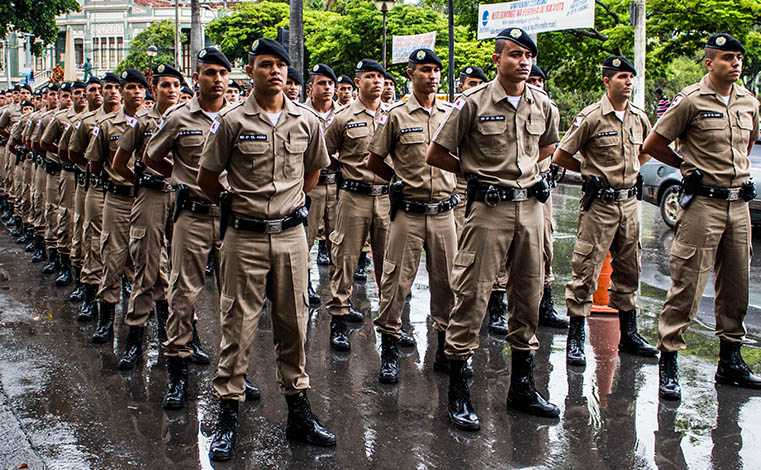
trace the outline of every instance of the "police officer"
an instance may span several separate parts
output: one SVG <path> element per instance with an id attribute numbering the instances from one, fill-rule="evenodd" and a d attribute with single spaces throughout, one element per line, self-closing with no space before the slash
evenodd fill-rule
<path id="1" fill-rule="evenodd" d="M 602 63 L 602 80 L 607 92 L 599 102 L 585 108 L 574 120 L 554 156 L 555 163 L 576 172 L 580 172 L 584 180 L 584 195 L 580 204 L 578 228 L 572 259 L 573 276 L 566 287 L 567 312 L 571 318 L 567 344 L 566 358 L 568 365 L 585 366 L 584 339 L 585 318 L 591 313 L 592 299 L 606 254 L 610 251 L 612 269 L 609 306 L 618 310 L 620 329 L 619 351 L 646 357 L 656 357 L 657 351 L 638 334 L 636 320 L 637 296 L 641 267 L 639 238 L 640 226 L 637 184 L 640 166 L 651 157 L 641 151 L 642 142 L 652 128 L 646 113 L 629 102 L 636 70 L 626 58 L 612 55 Z M 581 156 L 581 162 L 573 157 L 578 151 Z"/>
<path id="2" fill-rule="evenodd" d="M 163 114 L 178 101 L 183 77 L 176 68 L 161 63 L 152 70 L 153 87 L 158 100 L 154 107 L 138 111 L 119 141 L 119 147 L 114 156 L 113 169 L 127 181 L 135 181 L 135 196 L 129 215 L 129 252 L 134 264 L 133 287 L 123 322 L 129 327 L 129 333 L 122 357 L 119 364 L 120 369 L 132 369 L 141 360 L 144 328 L 150 313 L 151 306 L 154 301 L 157 326 L 157 336 L 160 342 L 166 341 L 166 324 L 168 313 L 167 291 L 168 287 L 167 261 L 168 257 L 165 231 L 170 214 L 172 199 L 171 187 L 168 181 L 146 168 L 142 159 L 147 143 L 155 131 Z"/>
<path id="3" fill-rule="evenodd" d="M 455 174 L 426 164 L 425 156 L 431 138 L 445 118 L 447 108 L 436 98 L 441 76 L 442 63 L 435 53 L 427 49 L 416 49 L 409 55 L 407 73 L 414 89 L 408 99 L 391 106 L 387 116 L 383 116 L 369 148 L 370 154 L 368 166 L 383 179 L 393 180 L 391 198 L 391 220 L 383 266 L 383 275 L 380 285 L 380 315 L 373 321 L 381 337 L 381 366 L 378 376 L 380 383 L 398 383 L 398 341 L 402 324 L 401 318 L 405 302 L 417 273 L 421 251 L 425 249 L 430 291 L 430 311 L 439 339 L 435 367 L 448 370 L 448 362 L 444 356 L 445 334 L 454 300 L 449 277 L 457 244 L 457 238 L 452 210 L 460 198 L 454 195 Z M 388 154 L 392 158 L 394 170 L 383 161 Z"/>
<path id="4" fill-rule="evenodd" d="M 380 284 L 389 220 L 388 181 L 372 172 L 367 165 L 368 147 L 380 120 L 384 115 L 380 101 L 385 71 L 379 63 L 371 59 L 361 59 L 355 69 L 355 82 L 360 90 L 359 99 L 336 113 L 334 122 L 327 128 L 326 135 L 327 148 L 330 155 L 337 155 L 337 164 L 342 173 L 342 181 L 336 213 L 336 227 L 329 235 L 332 246 L 331 257 L 334 267 L 331 273 L 331 300 L 326 304 L 331 317 L 330 343 L 333 349 L 340 351 L 349 351 L 351 346 L 346 321 L 363 322 L 363 314 L 352 307 L 350 301 L 353 285 L 353 275 L 363 246 L 369 234 L 374 260 L 376 283 Z"/>
<path id="5" fill-rule="evenodd" d="M 486 309 L 486 299 L 500 265 L 493 260 L 505 260 L 508 277 L 509 332 L 506 339 L 511 348 L 512 363 L 510 387 L 506 406 L 540 416 L 557 417 L 560 410 L 541 396 L 534 386 L 532 350 L 538 349 L 539 343 L 535 335 L 544 274 L 542 258 L 543 218 L 539 198 L 546 200 L 550 193 L 538 170 L 538 160 L 551 154 L 557 141 L 557 113 L 552 111 L 553 104 L 544 92 L 526 85 L 532 59 L 537 53 L 536 45 L 526 32 L 518 28 L 510 28 L 498 33 L 492 58 L 497 68 L 497 78 L 493 81 L 469 90 L 454 103 L 454 108 L 435 135 L 427 155 L 427 162 L 442 169 L 466 175 L 469 183 L 469 210 L 453 263 L 452 276 L 455 303 L 446 332 L 446 356 L 449 360 L 450 381 L 448 407 L 450 419 L 457 428 L 474 431 L 480 429 L 480 422 L 470 400 L 470 390 L 464 372 L 467 360 L 478 346 L 478 334 Z M 451 155 L 459 151 L 459 159 Z"/>
<path id="6" fill-rule="evenodd" d="M 321 170 L 320 177 L 316 186 L 310 193 L 310 204 L 306 230 L 308 246 L 310 250 L 317 236 L 319 227 L 324 224 L 325 233 L 331 233 L 335 224 L 335 211 L 337 203 L 336 169 L 326 168 Z M 311 92 L 304 104 L 315 112 L 320 120 L 323 131 L 335 120 L 335 111 L 338 106 L 333 99 L 335 90 L 336 77 L 334 71 L 328 66 L 324 64 L 316 64 L 310 71 L 309 83 Z M 309 278 L 308 291 L 310 305 L 320 305 L 321 299 L 314 289 Z"/>
<path id="7" fill-rule="evenodd" d="M 8 226 L 12 228 L 11 236 L 20 237 L 29 230 L 22 218 L 22 207 L 23 203 L 21 191 L 24 168 L 24 164 L 19 164 L 20 156 L 17 155 L 15 145 L 12 141 L 10 131 L 20 120 L 22 116 L 22 105 L 31 95 L 31 89 L 27 84 L 23 87 L 16 85 L 12 93 L 13 103 L 6 108 L 0 118 L 0 135 L 7 139 L 6 152 L 8 190 L 11 194 L 13 199 L 13 215 Z"/>
<path id="8" fill-rule="evenodd" d="M 242 89 L 239 83 L 234 80 L 230 80 L 228 87 L 225 93 L 225 98 L 229 104 L 235 104 L 241 100 L 241 95 Z"/>
<path id="9" fill-rule="evenodd" d="M 704 50 L 707 73 L 698 83 L 688 86 L 677 95 L 646 141 L 643 150 L 664 163 L 681 169 L 684 181 L 670 261 L 672 284 L 659 319 L 659 395 L 666 399 L 679 399 L 681 395 L 677 363 L 677 352 L 687 348 L 683 335 L 695 315 L 712 266 L 715 271 L 715 333 L 719 338 L 719 362 L 715 377 L 717 383 L 757 389 L 761 388 L 761 378 L 753 375 L 741 355 L 740 349 L 746 332 L 743 322 L 747 311 L 751 241 L 750 217 L 747 202 L 755 197 L 755 187 L 749 175 L 750 165 L 748 154 L 759 136 L 759 103 L 749 91 L 735 82 L 741 77 L 745 49 L 737 39 L 725 33 L 709 36 Z M 670 149 L 669 144 L 679 137 L 681 155 Z"/>
<path id="10" fill-rule="evenodd" d="M 194 91 L 184 82 L 183 81 L 183 86 L 181 89 L 179 103 L 184 103 L 191 100 L 195 95 Z"/>
<path id="11" fill-rule="evenodd" d="M 345 75 L 338 76 L 336 83 L 336 100 L 339 106 L 345 106 L 352 103 L 352 93 L 354 90 L 354 84 L 353 80 L 349 77 Z"/>
<path id="12" fill-rule="evenodd" d="M 390 105 L 393 104 L 395 95 L 395 89 L 396 83 L 394 77 L 387 71 L 385 72 L 383 91 L 381 95 L 381 102 L 386 105 Z"/>
<path id="13" fill-rule="evenodd" d="M 210 252 L 215 257 L 218 289 L 220 287 L 218 253 L 221 242 L 219 235 L 219 207 L 210 201 L 197 184 L 198 163 L 202 154 L 204 141 L 213 120 L 227 104 L 223 97 L 229 80 L 231 64 L 224 54 L 212 46 L 199 51 L 197 68 L 192 77 L 199 83 L 199 93 L 190 100 L 170 108 L 165 114 L 148 144 L 145 163 L 163 177 L 171 177 L 172 184 L 177 186 L 170 259 L 169 300 L 170 309 L 166 327 L 167 341 L 162 344 L 167 360 L 169 382 L 163 405 L 167 409 L 178 409 L 185 406 L 188 381 L 187 360 L 201 364 L 210 364 L 209 356 L 201 349 L 195 320 L 195 307 L 205 284 L 205 268 Z"/>
<path id="14" fill-rule="evenodd" d="M 290 100 L 298 102 L 300 97 L 301 87 L 303 84 L 303 77 L 299 70 L 292 66 L 288 66 L 287 78 L 284 91 Z"/>
<path id="15" fill-rule="evenodd" d="M 220 401 L 220 409 L 210 450 L 212 460 L 228 460 L 233 456 L 236 437 L 238 402 L 243 401 L 245 375 L 248 368 L 248 354 L 266 295 L 271 305 L 278 382 L 288 405 L 286 437 L 321 446 L 334 446 L 337 438 L 319 423 L 312 413 L 306 392 L 309 387 L 305 350 L 308 314 L 307 307 L 307 259 L 309 255 L 303 224 L 306 218 L 305 195 L 317 182 L 320 170 L 330 164 L 318 118 L 307 108 L 292 101 L 284 94 L 283 88 L 290 60 L 284 48 L 274 40 L 260 39 L 252 44 L 246 71 L 254 84 L 253 91 L 247 100 L 220 113 L 212 125 L 200 164 L 198 183 L 212 201 L 218 201 L 223 188 L 219 181 L 221 172 L 226 170 L 232 193 L 223 206 L 223 224 L 228 224 L 221 254 L 222 290 L 220 301 L 222 333 L 219 366 L 213 384 Z"/>

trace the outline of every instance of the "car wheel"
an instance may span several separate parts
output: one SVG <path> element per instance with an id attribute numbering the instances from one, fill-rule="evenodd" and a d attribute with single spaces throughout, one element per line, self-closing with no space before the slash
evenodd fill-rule
<path id="1" fill-rule="evenodd" d="M 663 191 L 660 201 L 660 209 L 661 215 L 665 223 L 671 228 L 673 228 L 676 222 L 679 208 L 679 196 L 680 184 L 672 184 Z"/>

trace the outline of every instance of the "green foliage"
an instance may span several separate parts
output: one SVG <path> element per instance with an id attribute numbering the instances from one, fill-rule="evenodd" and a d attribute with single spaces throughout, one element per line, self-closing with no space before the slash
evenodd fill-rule
<path id="1" fill-rule="evenodd" d="M 9 31 L 24 32 L 32 35 L 32 52 L 36 57 L 42 54 L 45 44 L 50 44 L 56 40 L 59 30 L 55 20 L 55 16 L 72 11 L 80 11 L 78 0 L 15 0 L 0 3 L 0 27 L 0 37 L 5 38 Z"/>
<path id="2" fill-rule="evenodd" d="M 164 20 L 153 24 L 137 35 L 135 37 L 131 43 L 128 54 L 118 65 L 115 72 L 120 73 L 127 68 L 131 68 L 146 72 L 149 68 L 151 62 L 154 66 L 161 63 L 170 64 L 175 64 L 174 53 L 174 42 L 175 26 L 173 21 L 169 20 Z M 158 48 L 158 54 L 151 60 L 147 55 L 146 51 L 149 46 L 154 46 Z"/>
<path id="3" fill-rule="evenodd" d="M 287 24 L 289 13 L 289 7 L 287 3 L 274 2 L 265 0 L 257 3 L 251 2 L 243 2 L 235 6 L 232 14 L 222 17 L 211 22 L 206 29 L 207 35 L 231 61 L 246 61 L 248 51 L 254 40 L 264 37 L 274 39 L 278 36 L 276 26 L 285 19 Z"/>

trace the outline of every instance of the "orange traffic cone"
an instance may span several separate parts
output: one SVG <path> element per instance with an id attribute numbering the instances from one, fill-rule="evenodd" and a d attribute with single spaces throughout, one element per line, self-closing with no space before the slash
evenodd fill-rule
<path id="1" fill-rule="evenodd" d="M 617 314 L 618 310 L 608 307 L 609 300 L 608 289 L 609 289 L 611 276 L 613 270 L 610 261 L 610 253 L 608 252 L 605 259 L 599 276 L 597 289 L 593 295 L 593 300 L 592 313 L 607 314 Z"/>

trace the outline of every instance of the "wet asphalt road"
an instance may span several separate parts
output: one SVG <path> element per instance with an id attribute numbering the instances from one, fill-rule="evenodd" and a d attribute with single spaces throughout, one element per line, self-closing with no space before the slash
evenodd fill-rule
<path id="1" fill-rule="evenodd" d="M 712 290 L 708 287 L 697 319 L 686 336 L 691 349 L 680 357 L 683 397 L 681 404 L 659 402 L 657 395 L 657 361 L 617 355 L 618 326 L 616 317 L 592 317 L 587 336 L 587 368 L 568 371 L 564 362 L 565 332 L 545 329 L 538 332 L 542 346 L 536 358 L 535 382 L 562 409 L 559 420 L 538 419 L 506 410 L 505 401 L 509 380 L 509 352 L 503 340 L 482 331 L 481 346 L 474 358 L 473 400 L 483 424 L 480 433 L 465 433 L 452 428 L 446 420 L 447 377 L 432 370 L 436 338 L 427 319 L 428 291 L 424 267 L 419 273 L 405 321 L 417 339 L 417 348 L 402 353 L 400 383 L 394 387 L 377 383 L 379 340 L 368 320 L 352 332 L 352 353 L 332 353 L 328 346 L 329 319 L 322 308 L 311 311 L 307 346 L 313 411 L 338 437 L 338 447 L 328 450 L 288 442 L 284 436 L 286 405 L 276 386 L 269 315 L 263 316 L 252 348 L 249 378 L 262 389 L 262 402 L 242 404 L 236 457 L 229 463 L 212 465 L 206 457 L 215 414 L 211 382 L 216 367 L 191 367 L 190 403 L 183 411 L 166 412 L 160 407 L 167 381 L 151 318 L 144 362 L 135 371 L 121 372 L 116 368 L 127 330 L 122 325 L 113 346 L 98 346 L 88 343 L 94 325 L 75 322 L 76 306 L 64 299 L 70 289 L 56 289 L 5 232 L 0 235 L 0 263 L 12 280 L 0 283 L 0 460 L 0 470 L 26 463 L 30 468 L 82 469 L 425 468 L 565 468 L 761 469 L 761 450 L 756 443 L 761 437 L 761 395 L 712 383 L 718 346 L 712 334 Z M 642 204 L 643 273 L 640 326 L 644 336 L 654 342 L 656 319 L 669 285 L 668 254 L 673 237 L 652 205 Z M 556 224 L 554 297 L 559 310 L 564 311 L 563 290 L 568 280 L 580 191 L 577 186 L 561 186 L 553 196 Z M 202 339 L 216 364 L 219 341 L 216 291 L 210 280 L 198 308 Z M 751 300 L 748 317 L 749 342 L 757 344 L 761 334 L 761 259 L 752 261 Z M 374 281 L 357 285 L 353 301 L 361 310 L 377 315 L 378 299 Z M 315 266 L 312 275 L 325 301 L 329 293 L 327 268 Z M 745 357 L 756 372 L 761 371 L 761 348 L 745 347 Z M 754 253 L 761 253 L 761 233 L 755 232 Z"/>

